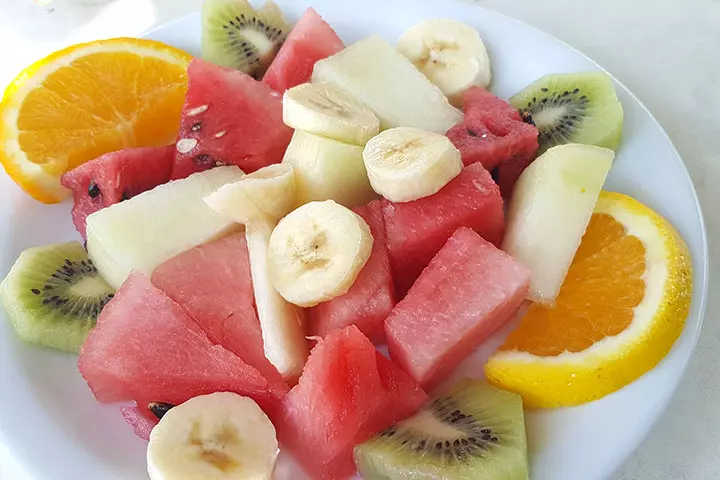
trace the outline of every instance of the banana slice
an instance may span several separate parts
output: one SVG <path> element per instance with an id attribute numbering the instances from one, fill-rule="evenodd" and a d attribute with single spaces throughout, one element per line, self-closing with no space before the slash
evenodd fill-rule
<path id="1" fill-rule="evenodd" d="M 396 48 L 408 59 L 457 106 L 462 104 L 462 94 L 473 85 L 487 88 L 491 81 L 491 69 L 490 60 L 484 44 L 477 31 L 468 25 L 451 19 L 431 19 L 422 22 L 405 32 L 399 40 Z"/>
<path id="2" fill-rule="evenodd" d="M 274 164 L 261 169 L 232 184 L 226 185 L 203 199 L 216 212 L 244 225 L 248 248 L 255 301 L 263 339 L 265 356 L 278 370 L 285 380 L 292 382 L 299 377 L 308 355 L 308 347 L 304 332 L 304 314 L 302 310 L 284 300 L 273 287 L 268 276 L 267 251 L 270 235 L 278 220 L 291 211 L 296 202 L 296 185 L 294 169 L 291 164 Z"/>
<path id="3" fill-rule="evenodd" d="M 434 194 L 460 173 L 463 167 L 460 153 L 446 136 L 408 127 L 398 127 L 383 132 L 369 141 L 363 152 L 364 161 L 371 185 L 378 194 L 393 202 L 407 202 Z"/>
<path id="4" fill-rule="evenodd" d="M 348 291 L 369 258 L 374 241 L 367 224 L 359 215 L 331 200 L 321 202 L 311 202 L 296 209 L 280 221 L 271 234 L 268 253 L 268 264 L 270 278 L 275 288 L 287 301 L 302 307 L 310 307 L 344 294 Z"/>
<path id="5" fill-rule="evenodd" d="M 289 126 L 297 130 L 301 130 L 354 145 L 364 146 L 367 141 L 379 132 L 380 122 L 378 118 L 372 111 L 347 93 L 330 84 L 322 83 L 305 83 L 285 91 L 283 99 L 283 120 Z"/>
<path id="6" fill-rule="evenodd" d="M 279 452 L 275 429 L 268 418 L 253 400 L 233 393 L 222 392 L 196 397 L 168 411 L 151 433 L 147 451 L 148 472 L 151 480 L 228 480 L 233 479 L 270 480 Z"/>
<path id="7" fill-rule="evenodd" d="M 273 164 L 243 177 L 239 181 L 225 185 L 213 193 L 204 197 L 204 201 L 216 212 L 239 223 L 245 224 L 264 219 L 277 221 L 285 215 L 295 206 L 296 184 L 294 171 L 291 164 Z"/>

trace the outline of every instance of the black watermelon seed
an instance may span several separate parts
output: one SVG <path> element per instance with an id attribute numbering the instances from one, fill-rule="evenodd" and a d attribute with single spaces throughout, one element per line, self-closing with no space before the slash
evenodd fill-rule
<path id="1" fill-rule="evenodd" d="M 101 194 L 101 192 L 99 186 L 93 181 L 91 181 L 88 187 L 88 194 L 91 198 L 95 198 Z"/>
<path id="2" fill-rule="evenodd" d="M 148 404 L 148 408 L 158 419 L 162 419 L 165 414 L 175 405 L 169 403 L 163 402 L 152 402 Z"/>
<path id="3" fill-rule="evenodd" d="M 467 134 L 472 137 L 476 137 L 478 136 L 477 133 L 469 128 L 466 128 Z"/>
<path id="4" fill-rule="evenodd" d="M 212 164 L 213 160 L 209 155 L 205 154 L 199 154 L 194 157 L 193 160 L 197 165 L 207 165 Z"/>

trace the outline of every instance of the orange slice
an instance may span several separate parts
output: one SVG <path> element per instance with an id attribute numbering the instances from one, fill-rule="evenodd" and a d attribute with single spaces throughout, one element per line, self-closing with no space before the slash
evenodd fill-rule
<path id="1" fill-rule="evenodd" d="M 556 407 L 577 405 L 600 398 L 627 385 L 654 367 L 665 356 L 681 333 L 689 308 L 692 290 L 691 262 L 687 246 L 669 223 L 656 213 L 630 197 L 616 193 L 602 192 L 586 232 L 554 306 L 531 305 L 518 327 L 487 363 L 486 372 L 489 381 L 500 387 L 521 394 L 526 405 L 536 407 Z"/>
<path id="2" fill-rule="evenodd" d="M 46 203 L 56 203 L 68 196 L 70 192 L 60 185 L 59 178 L 63 173 L 104 153 L 130 147 L 164 145 L 174 142 L 179 126 L 180 113 L 187 87 L 186 67 L 191 58 L 189 54 L 156 41 L 126 38 L 118 38 L 76 45 L 55 53 L 35 63 L 20 74 L 6 90 L 0 106 L 0 161 L 11 178 L 33 197 Z"/>

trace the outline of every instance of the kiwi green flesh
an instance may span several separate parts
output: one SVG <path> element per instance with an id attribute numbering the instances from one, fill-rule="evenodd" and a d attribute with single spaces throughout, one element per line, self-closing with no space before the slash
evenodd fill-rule
<path id="1" fill-rule="evenodd" d="M 365 480 L 425 479 L 490 480 L 525 480 L 529 479 L 526 439 L 522 401 L 518 395 L 498 389 L 482 381 L 474 380 L 464 380 L 455 386 L 450 392 L 435 399 L 416 415 L 391 427 L 372 439 L 355 447 L 354 456 L 359 470 Z"/>
<path id="2" fill-rule="evenodd" d="M 76 241 L 27 249 L 22 253 L 7 276 L 0 285 L 0 303 L 4 308 L 18 336 L 24 341 L 68 352 L 78 352 L 88 333 L 94 326 L 102 309 L 114 297 L 114 291 L 101 277 L 81 244 Z"/>
<path id="3" fill-rule="evenodd" d="M 261 9 L 256 10 L 245 0 L 205 0 L 202 9 L 202 57 L 206 60 L 224 67 L 234 68 L 259 79 L 267 69 L 292 28 L 284 19 L 280 10 L 272 1 L 268 0 Z"/>
<path id="4" fill-rule="evenodd" d="M 544 76 L 510 99 L 510 103 L 521 112 L 524 118 L 531 120 L 539 130 L 538 141 L 540 145 L 540 153 L 554 146 L 569 143 L 578 143 L 616 149 L 621 139 L 623 120 L 623 112 L 621 104 L 616 95 L 612 81 L 607 75 L 601 72 L 584 72 L 571 74 L 556 74 Z"/>

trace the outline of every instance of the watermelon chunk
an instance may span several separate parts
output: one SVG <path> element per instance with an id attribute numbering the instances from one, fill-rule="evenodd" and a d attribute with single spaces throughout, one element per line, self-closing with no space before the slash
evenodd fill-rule
<path id="1" fill-rule="evenodd" d="M 471 352 L 509 319 L 520 306 L 528 291 L 530 271 L 506 253 L 498 249 L 469 228 L 459 228 L 433 259 L 403 300 L 396 307 L 386 321 L 386 331 L 391 358 L 415 380 L 430 389 L 446 376 Z"/>
<path id="2" fill-rule="evenodd" d="M 135 435 L 142 440 L 149 440 L 150 434 L 154 427 L 160 421 L 146 408 L 142 408 L 139 406 L 121 406 L 120 410 L 124 420 L 132 427 Z"/>
<path id="3" fill-rule="evenodd" d="M 262 81 L 278 92 L 282 93 L 286 90 L 303 83 L 309 82 L 316 62 L 332 55 L 346 48 L 342 41 L 335 31 L 322 18 L 314 9 L 308 8 L 289 35 L 264 76 Z"/>
<path id="4" fill-rule="evenodd" d="M 427 399 L 422 389 L 396 366 L 376 351 L 371 342 L 354 325 L 332 332 L 314 347 L 299 382 L 284 399 L 276 426 L 281 443 L 292 452 L 315 480 L 338 480 L 354 475 L 353 447 L 394 423 L 416 412 Z"/>
<path id="5" fill-rule="evenodd" d="M 89 215 L 101 209 L 132 197 L 169 181 L 175 153 L 174 145 L 163 147 L 144 147 L 123 150 L 102 155 L 96 159 L 83 164 L 62 175 L 61 180 L 62 185 L 72 190 L 74 202 L 72 214 L 74 224 L 79 233 L 86 239 L 86 220 Z"/>
<path id="6" fill-rule="evenodd" d="M 254 295 L 251 277 L 249 256 L 244 233 L 238 233 L 191 249 L 176 256 L 157 267 L 152 274 L 152 283 L 183 308 L 188 315 L 197 323 L 213 343 L 220 345 L 236 355 L 250 366 L 257 368 L 281 395 L 287 392 L 288 388 L 277 369 L 269 362 L 265 355 L 260 324 L 254 306 Z"/>
<path id="7" fill-rule="evenodd" d="M 348 292 L 341 296 L 307 310 L 307 317 L 310 330 L 313 335 L 324 337 L 333 330 L 356 324 L 360 331 L 377 344 L 385 344 L 384 321 L 390 313 L 395 304 L 394 287 L 387 247 L 382 203 L 378 201 L 374 201 L 365 206 L 353 209 L 368 223 L 374 239 L 373 248 L 370 257 Z"/>
<path id="8" fill-rule="evenodd" d="M 248 174 L 267 165 L 280 162 L 290 141 L 293 130 L 282 122 L 282 97 L 268 86 L 237 70 L 222 67 L 194 58 L 188 66 L 188 89 L 183 107 L 175 161 L 172 172 L 172 179 L 180 179 L 218 165 L 235 164 Z"/>
<path id="9" fill-rule="evenodd" d="M 434 195 L 405 203 L 393 203 L 385 201 L 384 213 L 387 236 L 387 245 L 398 298 L 404 295 L 425 267 L 458 227 L 470 227 L 489 241 L 499 246 L 502 240 L 504 229 L 503 203 L 499 189 L 483 166 L 478 163 L 464 168 L 460 174 Z"/>
<path id="10" fill-rule="evenodd" d="M 515 181 L 524 168 L 536 157 L 538 146 L 536 126 L 523 122 L 519 112 L 508 103 L 496 97 L 480 87 L 473 87 L 464 94 L 464 103 L 465 121 L 447 131 L 447 136 L 460 151 L 465 165 L 480 162 L 488 171 L 499 167 L 498 178 L 502 178 L 501 191 L 505 194 L 509 194 Z"/>
<path id="11" fill-rule="evenodd" d="M 221 346 L 214 345 L 183 309 L 152 284 L 143 274 L 133 273 L 103 310 L 96 326 L 90 333 L 82 348 L 78 362 L 79 369 L 99 402 L 136 401 L 138 405 L 145 405 L 150 401 L 160 401 L 177 405 L 195 396 L 220 391 L 230 391 L 253 398 L 269 415 L 273 414 L 280 398 L 261 373 Z"/>

